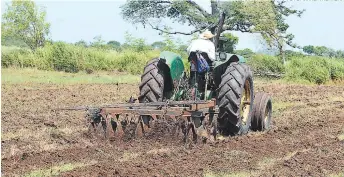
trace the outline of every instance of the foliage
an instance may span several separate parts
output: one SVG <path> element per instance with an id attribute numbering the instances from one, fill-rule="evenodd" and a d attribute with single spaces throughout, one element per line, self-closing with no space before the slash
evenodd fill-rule
<path id="1" fill-rule="evenodd" d="M 286 79 L 290 80 L 294 80 L 296 78 L 301 80 L 305 80 L 313 83 L 322 84 L 332 79 L 337 80 L 342 79 L 340 80 L 344 79 L 344 62 L 337 61 L 319 57 L 305 57 L 301 60 L 298 58 L 294 58 L 289 62 L 287 66 Z"/>
<path id="2" fill-rule="evenodd" d="M 20 39 L 18 39 L 14 37 L 2 36 L 1 43 L 4 46 L 14 46 L 24 48 L 28 48 L 27 44 L 23 41 Z"/>
<path id="3" fill-rule="evenodd" d="M 340 59 L 333 59 L 324 57 L 304 56 L 300 56 L 296 55 L 291 57 L 286 66 L 282 64 L 277 57 L 269 56 L 268 55 L 254 54 L 248 61 L 248 63 L 252 68 L 256 74 L 284 74 L 284 79 L 292 81 L 303 81 L 312 83 L 323 84 L 331 80 L 344 80 L 344 60 Z"/>
<path id="4" fill-rule="evenodd" d="M 231 33 L 227 33 L 223 34 L 223 40 L 225 41 L 220 41 L 220 47 L 222 42 L 222 46 L 220 50 L 221 51 L 225 51 L 227 53 L 233 53 L 234 50 L 236 45 L 238 44 L 239 39 L 238 37 L 233 35 Z"/>
<path id="5" fill-rule="evenodd" d="M 151 44 L 151 45 L 153 49 L 164 49 L 162 48 L 166 47 L 166 43 L 165 43 L 161 41 L 157 41 Z"/>
<path id="6" fill-rule="evenodd" d="M 146 41 L 142 38 L 136 38 L 132 36 L 132 35 L 127 32 L 125 34 L 125 42 L 122 47 L 125 49 L 130 49 L 136 51 L 134 52 L 139 52 L 149 50 L 152 48 L 150 45 L 146 44 Z"/>
<path id="7" fill-rule="evenodd" d="M 282 63 L 283 62 L 280 62 L 278 58 L 274 56 L 265 55 L 261 54 L 256 54 L 247 60 L 247 61 L 255 73 L 263 74 L 274 73 L 280 74 L 285 72 L 285 68 Z"/>
<path id="8" fill-rule="evenodd" d="M 149 1 L 129 0 L 121 7 L 122 11 L 121 13 L 124 19 L 134 24 L 150 25 L 153 29 L 170 34 L 182 34 L 189 35 L 203 30 L 209 27 L 214 33 L 214 28 L 211 28 L 218 22 L 219 12 L 225 12 L 226 16 L 223 30 L 219 32 L 228 31 L 237 31 L 253 33 L 253 32 L 262 34 L 265 40 L 270 44 L 275 44 L 277 41 L 280 47 L 285 43 L 289 45 L 294 46 L 292 43 L 293 35 L 285 33 L 289 27 L 284 18 L 293 15 L 300 16 L 303 11 L 295 10 L 285 6 L 285 1 L 277 2 L 273 1 L 211 1 L 211 12 L 209 13 L 194 1 L 190 0 L 174 1 L 170 0 L 162 1 Z M 193 26 L 195 30 L 188 32 L 182 32 L 178 31 L 172 32 L 165 29 L 169 29 L 166 25 L 161 23 L 161 19 L 165 19 L 167 18 L 179 23 Z"/>
<path id="9" fill-rule="evenodd" d="M 344 51 L 342 50 L 337 50 L 337 51 L 333 49 L 323 46 L 317 46 L 307 45 L 309 46 L 304 46 L 303 49 L 304 52 L 310 55 L 323 56 L 334 58 L 344 58 Z"/>
<path id="10" fill-rule="evenodd" d="M 86 41 L 85 40 L 81 40 L 75 43 L 76 46 L 88 47 L 88 45 Z"/>
<path id="11" fill-rule="evenodd" d="M 12 37 L 24 41 L 25 44 L 30 47 L 31 50 L 35 50 L 39 47 L 45 46 L 44 45 L 47 37 L 49 33 L 50 24 L 45 21 L 46 13 L 44 9 L 40 9 L 34 2 L 29 0 L 25 1 L 13 0 L 10 5 L 9 3 L 5 12 L 2 16 L 2 36 L 7 37 Z"/>
<path id="12" fill-rule="evenodd" d="M 143 68 L 149 60 L 159 56 L 162 50 L 167 50 L 175 52 L 182 56 L 185 69 L 189 70 L 190 64 L 187 60 L 188 55 L 185 50 L 187 46 L 179 41 L 182 40 L 173 38 L 173 36 L 166 34 L 161 42 L 163 48 L 159 49 L 153 49 L 151 45 L 146 44 L 145 39 L 136 38 L 127 34 L 125 43 L 120 46 L 121 50 L 115 50 L 100 38 L 95 38 L 91 45 L 87 45 L 85 41 L 74 44 L 69 44 L 62 42 L 57 42 L 47 43 L 45 46 L 34 51 L 28 49 L 16 47 L 8 47 L 4 46 L 1 54 L 2 60 L 2 67 L 7 68 L 11 67 L 28 68 L 36 68 L 40 70 L 53 70 L 69 72 L 96 71 L 110 71 L 114 70 L 126 72 L 136 75 L 142 74 Z M 299 52 L 290 51 L 286 51 L 286 55 L 288 59 L 287 66 L 283 65 L 278 57 L 261 54 L 256 54 L 250 49 L 243 50 L 235 50 L 234 53 L 245 57 L 255 73 L 265 74 L 269 73 L 280 74 L 284 74 L 285 78 L 289 80 L 300 80 L 315 83 L 324 83 L 330 80 L 344 80 L 344 59 L 333 59 L 325 57 L 306 56 Z M 103 49 L 102 45 L 108 46 Z"/>
<path id="13" fill-rule="evenodd" d="M 248 58 L 248 59 L 252 57 L 254 54 L 254 52 L 250 49 L 246 48 L 242 50 L 234 50 L 233 53 L 239 55 L 243 56 L 244 58 Z"/>
<path id="14" fill-rule="evenodd" d="M 113 40 L 111 41 L 110 41 L 106 44 L 109 46 L 113 49 L 117 49 L 120 48 L 121 45 L 120 42 Z"/>
<path id="15" fill-rule="evenodd" d="M 107 45 L 105 41 L 105 39 L 104 41 L 100 35 L 97 36 L 96 35 L 93 39 L 93 40 L 90 45 L 92 47 L 100 49 L 108 49 L 111 47 Z"/>
<path id="16" fill-rule="evenodd" d="M 131 49 L 126 49 L 120 52 L 111 50 L 107 50 L 91 47 L 87 48 L 61 42 L 57 42 L 51 45 L 48 45 L 33 52 L 24 49 L 3 47 L 1 55 L 2 59 L 2 67 L 18 67 L 23 68 L 30 67 L 45 70 L 53 70 L 69 72 L 75 72 L 87 70 L 105 70 L 109 71 L 114 70 L 125 71 L 134 74 L 140 74 L 143 70 L 142 66 L 146 65 L 146 62 L 155 57 L 159 56 L 159 51 L 150 51 L 152 50 L 138 52 Z"/>

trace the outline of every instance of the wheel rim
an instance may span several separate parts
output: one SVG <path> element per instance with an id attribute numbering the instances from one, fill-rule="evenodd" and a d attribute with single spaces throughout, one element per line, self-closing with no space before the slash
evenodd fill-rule
<path id="1" fill-rule="evenodd" d="M 250 106 L 251 98 L 251 89 L 249 80 L 247 80 L 245 81 L 244 90 L 244 95 L 242 97 L 240 107 L 240 113 L 242 121 L 242 123 L 246 125 L 249 117 L 249 115 L 251 104 Z"/>
<path id="2" fill-rule="evenodd" d="M 268 102 L 265 109 L 264 120 L 264 121 L 263 129 L 265 129 L 269 128 L 270 124 L 271 108 L 271 104 L 272 103 Z"/>
<path id="3" fill-rule="evenodd" d="M 268 105 L 265 110 L 264 123 L 263 127 L 264 129 L 267 128 L 269 121 L 269 112 Z"/>

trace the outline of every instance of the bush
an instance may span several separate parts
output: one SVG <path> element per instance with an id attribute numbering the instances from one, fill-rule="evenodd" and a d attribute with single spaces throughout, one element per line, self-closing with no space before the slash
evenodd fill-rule
<path id="1" fill-rule="evenodd" d="M 289 61 L 287 65 L 285 78 L 288 80 L 304 80 L 308 81 L 312 83 L 322 84 L 327 82 L 331 80 L 344 80 L 344 61 L 332 59 L 321 57 L 303 57 L 299 58 L 295 57 Z"/>
<path id="2" fill-rule="evenodd" d="M 2 58 L 1 62 L 3 67 L 18 67 L 22 68 L 26 67 L 37 68 L 43 70 L 55 70 L 69 72 L 85 71 L 89 73 L 100 70 L 106 70 L 108 71 L 115 70 L 127 72 L 133 74 L 141 74 L 146 63 L 150 60 L 160 55 L 160 50 L 155 50 L 145 49 L 141 50 L 140 46 L 143 46 L 142 41 L 137 41 L 134 48 L 123 48 L 120 52 L 115 50 L 81 46 L 57 42 L 45 45 L 43 48 L 38 48 L 34 53 L 29 50 L 16 47 L 9 47 L 3 46 L 1 54 Z M 306 56 L 292 56 L 285 67 L 277 57 L 260 54 L 256 54 L 248 58 L 247 62 L 251 67 L 255 73 L 265 74 L 268 73 L 275 73 L 279 74 L 284 73 L 284 78 L 293 81 L 297 80 L 321 84 L 331 80 L 344 80 L 344 59 L 333 59 L 324 57 Z M 185 51 L 181 51 L 177 49 L 171 49 L 171 51 L 178 53 L 182 56 L 184 65 L 187 72 L 189 71 L 190 64 L 187 60 L 188 55 Z"/>
<path id="3" fill-rule="evenodd" d="M 139 74 L 143 71 L 143 67 L 146 63 L 148 61 L 155 57 L 159 57 L 160 51 L 146 50 L 137 52 L 136 49 L 125 49 L 120 52 L 113 50 L 107 50 L 96 48 L 85 48 L 85 47 L 68 44 L 61 42 L 57 42 L 38 49 L 34 52 L 25 49 L 4 47 L 2 53 L 2 67 L 31 67 L 46 70 L 53 70 L 69 72 L 77 72 L 83 70 L 93 71 L 98 70 L 114 70 L 125 71 L 134 74 Z"/>
<path id="4" fill-rule="evenodd" d="M 255 55 L 254 55 L 250 58 L 248 58 L 247 62 L 250 67 L 252 68 L 255 73 L 263 74 L 268 73 L 276 73 L 278 74 L 283 73 L 285 72 L 285 68 L 278 58 L 273 56 L 265 55 L 261 54 L 257 54 Z"/>

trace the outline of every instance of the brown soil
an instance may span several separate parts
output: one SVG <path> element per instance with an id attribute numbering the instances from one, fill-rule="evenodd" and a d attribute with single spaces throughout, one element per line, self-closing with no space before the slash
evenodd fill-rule
<path id="1" fill-rule="evenodd" d="M 272 95 L 273 101 L 273 128 L 266 132 L 251 132 L 247 135 L 231 138 L 224 142 L 201 144 L 195 144 L 186 149 L 181 138 L 167 135 L 168 125 L 162 123 L 156 124 L 154 133 L 150 133 L 148 138 L 136 138 L 129 141 L 106 141 L 88 134 L 82 111 L 51 111 L 55 108 L 71 106 L 111 104 L 117 102 L 123 102 L 128 99 L 130 95 L 137 96 L 137 85 L 113 85 L 109 84 L 69 85 L 36 84 L 32 85 L 2 85 L 2 153 L 2 175 L 7 176 L 24 175 L 38 169 L 48 169 L 54 166 L 71 163 L 83 163 L 84 166 L 58 173 L 62 176 L 201 176 L 213 174 L 252 176 L 325 176 L 344 172 L 344 142 L 338 138 L 344 131 L 344 86 L 308 86 L 266 83 L 259 82 L 255 86 L 255 91 L 264 91 Z"/>

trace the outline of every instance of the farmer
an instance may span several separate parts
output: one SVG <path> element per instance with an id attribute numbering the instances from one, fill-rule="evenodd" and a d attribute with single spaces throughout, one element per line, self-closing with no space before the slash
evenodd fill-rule
<path id="1" fill-rule="evenodd" d="M 214 35 L 208 30 L 200 34 L 198 39 L 192 41 L 190 45 L 187 49 L 187 51 L 189 55 L 189 61 L 195 57 L 197 51 L 202 52 L 202 56 L 206 59 L 209 64 L 211 64 L 215 59 L 215 46 L 213 42 L 210 39 L 214 37 Z"/>
<path id="2" fill-rule="evenodd" d="M 205 78 L 205 73 L 209 71 L 211 67 L 212 63 L 215 59 L 215 46 L 213 42 L 209 40 L 215 36 L 208 30 L 200 34 L 198 39 L 192 41 L 190 45 L 187 49 L 188 55 L 189 53 L 189 57 L 188 59 L 190 63 L 190 84 L 194 86 L 197 82 L 198 84 L 198 89 L 203 91 L 205 88 L 206 83 Z M 195 97 L 195 90 L 192 90 L 193 94 L 192 98 L 194 99 Z"/>

